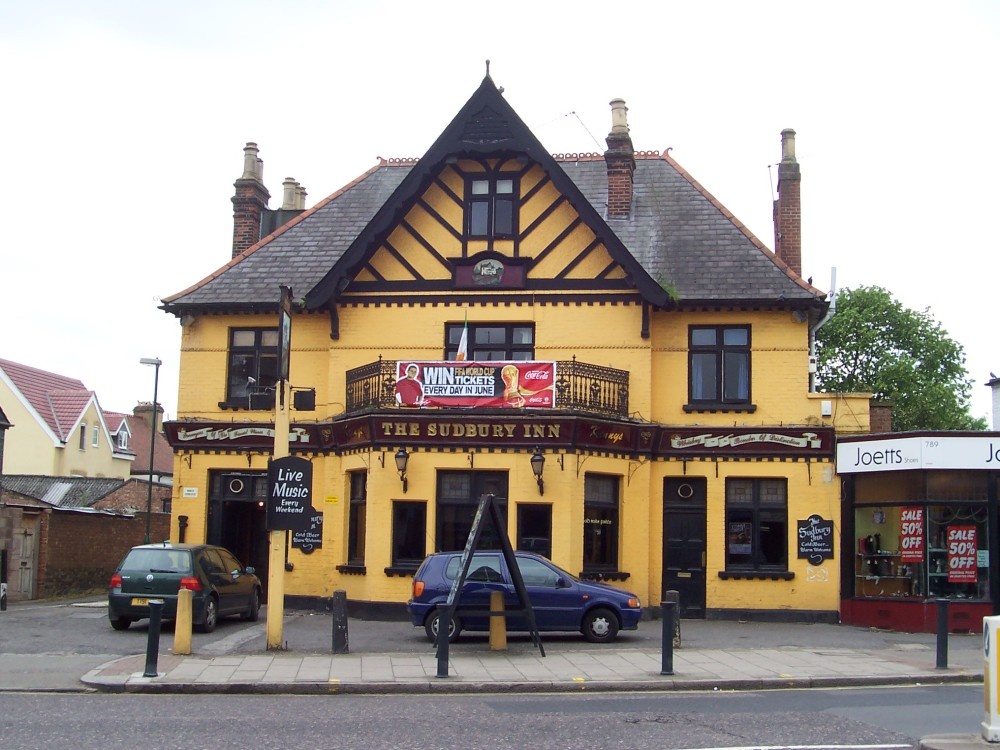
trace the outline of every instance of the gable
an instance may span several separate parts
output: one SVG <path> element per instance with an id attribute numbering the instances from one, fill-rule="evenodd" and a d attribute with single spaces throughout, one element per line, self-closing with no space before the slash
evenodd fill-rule
<path id="1" fill-rule="evenodd" d="M 464 286 L 457 269 L 485 257 L 523 266 L 523 281 L 513 287 L 540 289 L 631 289 L 625 269 L 613 258 L 607 246 L 538 164 L 528 164 L 516 159 L 463 159 L 444 166 L 425 190 L 410 201 L 410 207 L 381 243 L 368 253 L 343 293 L 399 290 L 446 291 Z M 466 234 L 466 184 L 489 170 L 513 180 L 517 186 L 515 208 L 517 232 L 510 238 L 472 238 Z"/>

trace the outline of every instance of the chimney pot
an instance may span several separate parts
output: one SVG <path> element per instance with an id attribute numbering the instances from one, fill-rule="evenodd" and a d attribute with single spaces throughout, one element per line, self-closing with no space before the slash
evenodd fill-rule
<path id="1" fill-rule="evenodd" d="M 619 98 L 614 98 L 610 103 L 612 110 L 612 133 L 622 133 L 627 134 L 629 130 L 627 122 L 627 113 L 628 109 L 623 99 Z"/>
<path id="2" fill-rule="evenodd" d="M 244 148 L 244 170 L 240 179 L 248 179 L 253 180 L 258 179 L 258 165 L 261 164 L 258 154 L 257 144 L 253 142 L 248 142 Z"/>
<path id="3" fill-rule="evenodd" d="M 235 182 L 235 193 L 232 199 L 234 207 L 234 226 L 232 252 L 233 258 L 259 241 L 261 234 L 261 218 L 269 200 L 270 196 L 263 182 L 263 162 L 259 157 L 257 143 L 248 142 L 244 148 L 244 167 L 242 176 Z"/>
<path id="4" fill-rule="evenodd" d="M 782 147 L 782 162 L 796 162 L 795 147 L 795 138 L 796 132 L 792 129 L 785 129 L 781 131 Z"/>
<path id="5" fill-rule="evenodd" d="M 297 203 L 298 184 L 293 177 L 286 177 L 283 183 L 283 201 L 281 207 L 282 210 L 294 210 L 298 208 Z"/>

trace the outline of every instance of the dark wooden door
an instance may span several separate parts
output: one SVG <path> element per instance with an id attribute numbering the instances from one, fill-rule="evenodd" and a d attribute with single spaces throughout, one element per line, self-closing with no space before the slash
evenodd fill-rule
<path id="1" fill-rule="evenodd" d="M 681 618 L 700 619 L 705 618 L 706 598 L 706 536 L 707 480 L 702 477 L 667 478 L 664 483 L 663 516 L 663 564 L 662 591 L 676 590 L 679 595 L 679 613 Z"/>

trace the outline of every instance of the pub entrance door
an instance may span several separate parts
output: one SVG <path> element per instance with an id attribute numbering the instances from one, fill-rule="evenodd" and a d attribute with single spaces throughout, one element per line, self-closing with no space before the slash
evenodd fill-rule
<path id="1" fill-rule="evenodd" d="M 675 590 L 679 593 L 679 616 L 688 619 L 704 619 L 706 606 L 706 538 L 707 516 L 707 480 L 701 477 L 665 478 L 663 504 L 663 552 L 662 591 Z"/>

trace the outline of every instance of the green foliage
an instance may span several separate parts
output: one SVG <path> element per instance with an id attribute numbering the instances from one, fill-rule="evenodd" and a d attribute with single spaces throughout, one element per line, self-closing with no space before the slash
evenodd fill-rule
<path id="1" fill-rule="evenodd" d="M 928 308 L 921 312 L 905 308 L 885 289 L 873 286 L 845 289 L 837 295 L 836 315 L 817 333 L 818 381 L 821 390 L 828 392 L 871 392 L 875 398 L 892 402 L 893 430 L 986 430 L 985 419 L 974 419 L 969 412 L 969 400 L 973 382 L 966 371 L 964 349 L 932 318 Z"/>

